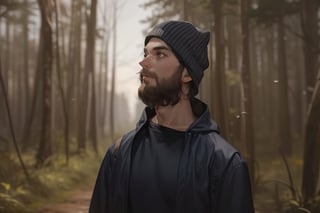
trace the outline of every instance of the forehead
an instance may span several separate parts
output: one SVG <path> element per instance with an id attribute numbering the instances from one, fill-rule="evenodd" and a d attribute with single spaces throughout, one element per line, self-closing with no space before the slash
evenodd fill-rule
<path id="1" fill-rule="evenodd" d="M 154 37 L 149 40 L 149 41 L 146 45 L 144 49 L 149 51 L 155 49 L 159 48 L 166 49 L 171 51 L 171 48 L 162 40 L 156 37 Z"/>

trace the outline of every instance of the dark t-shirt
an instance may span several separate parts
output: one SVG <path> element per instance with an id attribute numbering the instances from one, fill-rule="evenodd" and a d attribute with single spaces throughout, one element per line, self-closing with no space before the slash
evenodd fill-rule
<path id="1" fill-rule="evenodd" d="M 184 145 L 184 132 L 178 131 L 155 124 L 151 122 L 149 124 L 147 137 L 143 139 L 140 142 L 132 158 L 131 176 L 129 190 L 129 208 L 131 213 L 166 213 L 175 212 L 177 186 L 179 162 Z"/>

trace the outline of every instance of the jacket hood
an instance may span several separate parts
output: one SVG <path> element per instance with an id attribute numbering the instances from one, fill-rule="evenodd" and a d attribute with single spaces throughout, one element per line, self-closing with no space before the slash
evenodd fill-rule
<path id="1" fill-rule="evenodd" d="M 215 132 L 219 133 L 218 127 L 216 123 L 211 118 L 211 117 L 207 104 L 206 104 L 198 99 L 194 98 L 191 102 L 193 113 L 195 114 L 197 118 L 190 126 L 186 131 L 187 132 Z M 155 115 L 155 111 L 154 109 L 146 106 L 141 116 L 139 121 L 137 122 L 136 129 L 138 132 L 147 122 L 147 121 Z"/>

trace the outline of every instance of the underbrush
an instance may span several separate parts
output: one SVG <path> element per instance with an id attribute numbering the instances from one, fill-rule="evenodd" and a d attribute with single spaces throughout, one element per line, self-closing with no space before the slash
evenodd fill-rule
<path id="1" fill-rule="evenodd" d="M 19 165 L 14 153 L 1 153 L 0 158 L 0 213 L 27 213 L 36 212 L 43 206 L 48 203 L 59 202 L 67 199 L 67 195 L 65 192 L 71 191 L 78 188 L 87 186 L 92 183 L 96 176 L 101 160 L 92 151 L 79 154 L 75 154 L 71 156 L 68 165 L 66 165 L 64 157 L 60 156 L 56 156 L 51 159 L 50 164 L 40 169 L 35 169 L 33 157 L 35 153 L 30 153 L 23 156 L 31 179 L 28 181 Z"/>
<path id="2" fill-rule="evenodd" d="M 279 156 L 279 157 L 268 158 L 260 161 L 258 172 L 256 180 L 255 195 L 255 204 L 257 212 L 262 213 L 270 213 L 268 212 L 277 213 L 320 213 L 320 192 L 318 189 L 318 194 L 314 196 L 312 200 L 306 204 L 300 189 L 302 172 L 302 161 L 301 156 L 293 156 L 289 158 Z"/>

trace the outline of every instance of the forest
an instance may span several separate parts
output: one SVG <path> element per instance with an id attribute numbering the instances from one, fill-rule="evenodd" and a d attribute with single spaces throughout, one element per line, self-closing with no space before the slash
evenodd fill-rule
<path id="1" fill-rule="evenodd" d="M 136 114 L 141 114 L 142 106 L 131 102 L 122 94 L 116 91 L 118 20 L 121 8 L 121 2 L 114 0 L 101 1 L 95 0 L 0 0 L 0 212 L 38 212 L 45 203 L 62 198 L 64 191 L 88 184 L 94 180 L 99 166 L 106 149 L 112 142 L 129 129 L 134 128 L 136 120 L 130 118 L 129 107 L 134 107 Z M 319 185 L 320 161 L 320 0 L 145 0 L 139 7 L 151 12 L 140 21 L 146 26 L 145 31 L 157 23 L 167 20 L 181 20 L 190 21 L 200 28 L 210 31 L 209 56 L 210 64 L 200 89 L 199 98 L 208 104 L 213 118 L 218 123 L 221 135 L 240 151 L 248 164 L 252 185 L 256 212 L 294 213 L 303 212 L 320 213 L 320 189 Z"/>

